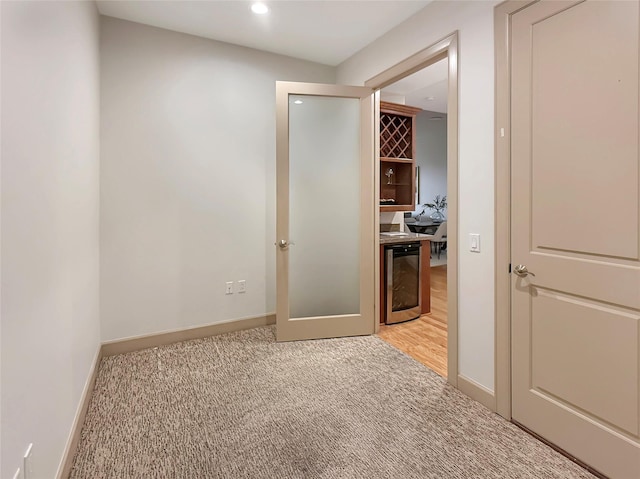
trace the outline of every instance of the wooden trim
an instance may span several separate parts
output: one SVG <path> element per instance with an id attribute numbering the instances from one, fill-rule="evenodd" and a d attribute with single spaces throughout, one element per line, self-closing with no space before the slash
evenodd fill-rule
<path id="1" fill-rule="evenodd" d="M 458 375 L 458 387 L 460 391 L 486 407 L 492 411 L 495 411 L 496 407 L 496 399 L 494 393 L 483 386 L 468 378 L 462 375 Z"/>
<path id="2" fill-rule="evenodd" d="M 447 240 L 448 244 L 447 251 L 447 280 L 448 302 L 447 306 L 448 324 L 448 382 L 458 388 L 458 270 L 458 265 L 459 195 L 458 189 L 459 181 L 459 154 L 458 150 L 459 142 L 458 75 L 458 35 L 456 31 L 448 41 L 448 77 L 447 140 L 447 195 L 448 203 Z"/>
<path id="3" fill-rule="evenodd" d="M 402 158 L 384 157 L 380 157 L 380 161 L 385 162 L 390 162 L 404 164 L 410 164 L 414 162 L 414 160 L 412 159 Z"/>
<path id="4" fill-rule="evenodd" d="M 386 272 L 385 249 L 384 244 L 379 244 L 379 259 L 380 265 L 378 277 L 379 277 L 379 289 L 378 287 L 379 298 L 378 303 L 379 307 L 379 311 L 378 315 L 380 324 L 385 324 L 386 308 L 386 290 L 385 286 L 386 280 Z"/>
<path id="5" fill-rule="evenodd" d="M 423 110 L 420 108 L 389 102 L 384 101 L 380 101 L 380 111 L 387 113 L 398 113 L 414 117 Z"/>
<path id="6" fill-rule="evenodd" d="M 63 456 L 56 475 L 57 479 L 67 479 L 70 475 L 76 450 L 79 442 L 82 429 L 93 392 L 101 360 L 103 356 L 102 347 L 98 347 L 86 382 L 81 397 L 66 445 L 64 451 Z"/>
<path id="7" fill-rule="evenodd" d="M 376 222 L 379 217 L 377 205 L 379 201 L 378 191 L 379 171 L 378 164 L 374 150 L 377 129 L 374 120 L 379 114 L 378 98 L 370 88 L 369 95 L 361 97 L 361 140 L 360 174 L 361 178 L 360 207 L 361 218 L 360 237 L 360 257 L 361 263 L 360 276 L 360 314 L 374 321 L 367 333 L 372 335 L 376 330 L 377 318 L 375 306 L 376 302 L 375 297 L 377 293 L 375 263 L 378 253 L 376 245 L 379 240 L 379 226 Z"/>
<path id="8" fill-rule="evenodd" d="M 458 32 L 456 31 L 426 48 L 418 52 L 384 71 L 373 77 L 365 82 L 365 86 L 371 87 L 375 89 L 381 89 L 395 82 L 420 70 L 447 57 L 452 40 L 458 36 Z"/>
<path id="9" fill-rule="evenodd" d="M 511 140 L 510 121 L 510 28 L 511 15 L 535 2 L 530 0 L 508 0 L 496 6 L 494 10 L 495 74 L 495 124 L 494 128 L 495 182 L 495 298 L 495 386 L 496 412 L 507 419 L 511 420 L 511 341 L 510 296 L 511 292 L 509 268 L 511 255 L 510 244 L 510 206 L 511 202 L 510 185 L 511 166 L 510 149 Z"/>
<path id="10" fill-rule="evenodd" d="M 373 124 L 374 128 L 374 165 L 377 166 L 373 168 L 374 172 L 374 198 L 375 204 L 379 204 L 380 192 L 380 168 L 376 165 L 380 165 L 380 137 L 379 133 L 380 117 L 380 90 L 374 91 L 374 120 Z M 376 253 L 380 250 L 379 231 L 380 233 L 380 215 L 374 207 L 374 252 L 374 278 L 380 278 L 381 272 L 384 273 L 384 259 L 383 254 Z M 384 316 L 384 310 L 381 306 L 381 302 L 384 295 L 384 281 L 375 289 L 374 298 L 374 335 L 380 332 L 380 323 L 379 318 Z"/>
<path id="11" fill-rule="evenodd" d="M 380 211 L 381 213 L 386 212 L 399 212 L 412 211 L 416 208 L 414 207 L 416 206 L 408 204 L 410 205 L 380 205 Z"/>
<path id="12" fill-rule="evenodd" d="M 430 240 L 421 240 L 420 267 L 421 295 L 421 314 L 427 314 L 431 312 L 431 244 Z"/>
<path id="13" fill-rule="evenodd" d="M 282 239 L 289 240 L 289 132 L 288 123 L 289 119 L 288 106 L 290 83 L 276 82 L 276 244 L 275 248 L 276 264 L 276 318 L 289 318 L 289 300 L 288 296 L 289 284 L 289 258 L 289 254 L 281 254 L 277 245 Z"/>
<path id="14" fill-rule="evenodd" d="M 102 356 L 108 356 L 132 352 L 177 342 L 208 337 L 237 331 L 275 324 L 275 313 L 265 315 L 222 322 L 208 325 L 152 334 L 105 342 L 102 345 Z"/>
<path id="15" fill-rule="evenodd" d="M 287 100 L 284 106 L 288 105 L 288 98 L 289 94 L 297 95 L 318 96 L 344 98 L 363 98 L 372 93 L 368 88 L 360 86 L 355 86 L 315 83 L 280 81 L 276 81 L 276 92 L 280 92 Z M 286 114 L 287 112 L 281 112 Z"/>
<path id="16" fill-rule="evenodd" d="M 449 59 L 448 101 L 447 124 L 447 158 L 448 236 L 448 276 L 447 280 L 448 298 L 448 338 L 447 342 L 448 366 L 448 382 L 457 388 L 458 380 L 458 217 L 458 162 L 458 138 L 459 134 L 458 125 L 458 32 L 456 31 L 432 45 L 422 50 L 384 71 L 365 82 L 365 86 L 378 90 L 445 58 Z"/>

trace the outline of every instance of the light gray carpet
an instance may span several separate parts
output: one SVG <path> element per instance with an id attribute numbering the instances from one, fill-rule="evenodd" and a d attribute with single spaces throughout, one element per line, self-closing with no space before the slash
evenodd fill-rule
<path id="1" fill-rule="evenodd" d="M 135 478 L 452 478 L 590 478 L 589 473 L 445 383 L 442 378 L 376 337 L 366 337 L 277 344 L 274 340 L 274 328 L 266 327 L 106 358 L 102 362 L 71 474 L 72 479 Z"/>

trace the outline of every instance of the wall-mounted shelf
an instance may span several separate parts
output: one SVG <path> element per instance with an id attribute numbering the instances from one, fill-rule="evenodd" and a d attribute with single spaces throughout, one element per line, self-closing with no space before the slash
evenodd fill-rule
<path id="1" fill-rule="evenodd" d="M 380 108 L 380 211 L 413 211 L 415 207 L 415 117 L 421 109 L 408 106 L 380 101 Z"/>

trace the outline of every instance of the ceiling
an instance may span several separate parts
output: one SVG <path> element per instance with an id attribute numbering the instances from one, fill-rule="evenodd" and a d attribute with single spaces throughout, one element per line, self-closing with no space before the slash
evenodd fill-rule
<path id="1" fill-rule="evenodd" d="M 253 2 L 244 0 L 224 1 L 130 1 L 97 0 L 97 5 L 101 14 L 180 32 L 294 57 L 333 66 L 338 65 L 370 43 L 426 6 L 432 0 L 295 0 L 264 0 L 271 11 L 265 15 L 252 14 L 250 8 Z"/>
<path id="2" fill-rule="evenodd" d="M 395 102 L 421 108 L 432 112 L 447 113 L 448 73 L 448 61 L 446 58 L 429 66 L 382 89 L 380 99 Z"/>

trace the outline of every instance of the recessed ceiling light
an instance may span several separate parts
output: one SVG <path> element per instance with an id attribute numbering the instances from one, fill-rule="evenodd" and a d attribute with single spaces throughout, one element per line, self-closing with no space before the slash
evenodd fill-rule
<path id="1" fill-rule="evenodd" d="M 303 104 L 303 101 L 299 99 L 297 100 L 296 101 L 295 99 L 294 104 L 299 104 L 297 105 Z"/>
<path id="2" fill-rule="evenodd" d="M 268 13 L 269 9 L 264 3 L 253 3 L 251 7 L 252 12 L 256 14 L 260 14 L 260 15 Z"/>

